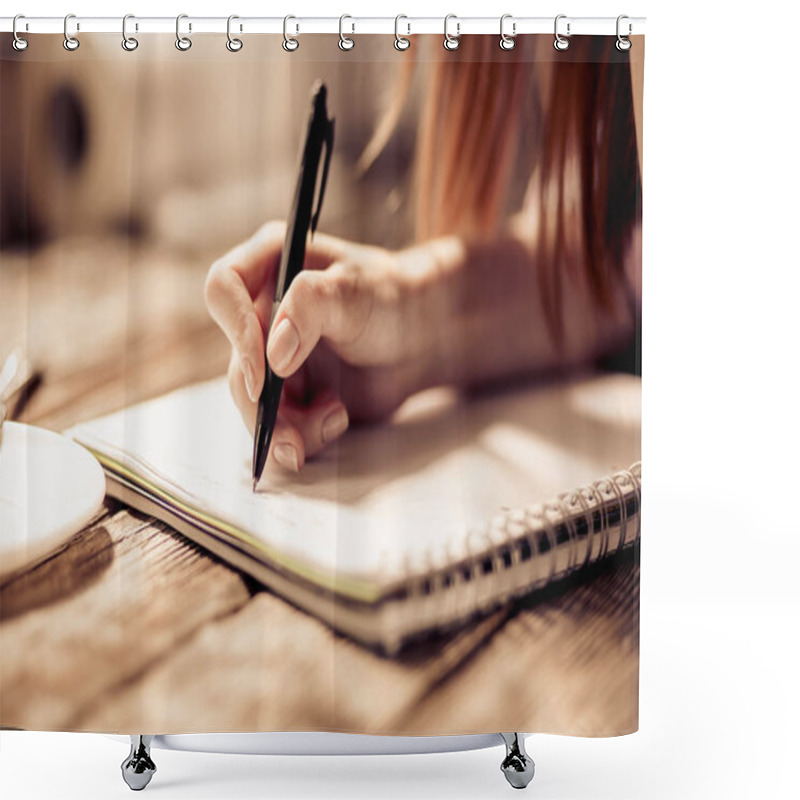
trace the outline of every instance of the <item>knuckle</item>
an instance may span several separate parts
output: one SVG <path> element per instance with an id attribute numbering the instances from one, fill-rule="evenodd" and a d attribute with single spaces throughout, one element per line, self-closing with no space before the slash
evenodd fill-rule
<path id="1" fill-rule="evenodd" d="M 365 283 L 363 269 L 360 265 L 349 262 L 338 262 L 329 269 L 331 284 L 338 298 L 345 304 L 350 305 L 357 301 L 363 292 Z"/>
<path id="2" fill-rule="evenodd" d="M 336 302 L 336 307 L 341 315 L 338 321 L 338 326 L 348 342 L 354 342 L 360 338 L 366 329 L 372 314 L 375 298 L 374 285 L 363 266 L 352 262 L 339 262 L 329 269 L 331 290 Z"/>
<path id="3" fill-rule="evenodd" d="M 258 244 L 264 244 L 277 243 L 279 246 L 283 242 L 286 230 L 286 225 L 285 221 L 275 219 L 267 222 L 259 228 L 253 237 Z"/>
<path id="4" fill-rule="evenodd" d="M 206 303 L 209 307 L 214 306 L 224 289 L 224 271 L 226 267 L 225 258 L 216 261 L 212 264 L 206 276 L 204 287 L 204 295 Z"/>
<path id="5" fill-rule="evenodd" d="M 295 307 L 306 308 L 320 299 L 323 293 L 319 278 L 320 273 L 311 271 L 301 271 L 293 281 L 291 287 L 292 301 L 295 305 Z"/>
<path id="6" fill-rule="evenodd" d="M 249 315 L 246 313 L 239 313 L 237 317 L 234 327 L 233 335 L 238 349 L 241 351 L 245 348 L 250 337 L 250 324 Z"/>

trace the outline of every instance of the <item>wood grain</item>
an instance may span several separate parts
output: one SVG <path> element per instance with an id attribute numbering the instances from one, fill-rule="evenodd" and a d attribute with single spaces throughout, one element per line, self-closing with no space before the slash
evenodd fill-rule
<path id="1" fill-rule="evenodd" d="M 329 630 L 325 625 L 268 592 L 259 592 L 244 606 L 222 618 L 207 623 L 167 657 L 127 686 L 100 696 L 91 708 L 71 721 L 71 729 L 103 731 L 139 729 L 163 733 L 277 730 L 296 731 L 356 731 L 364 733 L 394 733 L 393 719 L 415 705 L 422 696 L 489 636 L 507 616 L 507 610 L 500 610 L 480 624 L 424 651 L 417 651 L 397 659 L 386 659 Z"/>
<path id="2" fill-rule="evenodd" d="M 92 523 L 52 556 L 0 584 L 0 727 L 46 730 L 153 733 L 271 730 L 334 730 L 364 733 L 451 734 L 511 730 L 610 735 L 636 729 L 638 708 L 638 561 L 631 555 L 591 572 L 584 581 L 531 596 L 449 636 L 418 642 L 391 660 L 359 646 L 212 557 L 164 525 L 109 501 Z M 229 346 L 207 316 L 201 291 L 209 259 L 189 259 L 142 244 L 133 247 L 112 239 L 68 242 L 27 255 L 2 254 L 0 269 L 0 340 L 4 349 L 20 342 L 37 357 L 46 377 L 23 419 L 57 429 L 225 371 Z"/>
<path id="3" fill-rule="evenodd" d="M 85 555 L 80 586 L 64 578 L 54 579 L 69 570 L 71 548 L 26 574 L 3 586 L 3 605 L 9 602 L 13 612 L 2 620 L 0 658 L 1 675 L 0 716 L 3 725 L 38 730 L 78 730 L 70 724 L 95 697 L 147 670 L 172 651 L 175 646 L 209 622 L 243 607 L 251 596 L 243 577 L 207 556 L 181 536 L 167 532 L 164 526 L 123 509 L 105 517 L 78 538 L 78 547 Z"/>
<path id="4" fill-rule="evenodd" d="M 394 722 L 397 728 L 423 734 L 437 734 L 445 724 L 462 733 L 507 729 L 590 736 L 609 736 L 630 733 L 638 729 L 638 566 L 630 552 L 610 563 L 591 570 L 577 586 L 573 580 L 521 600 L 505 625 L 448 681 L 441 684 Z"/>

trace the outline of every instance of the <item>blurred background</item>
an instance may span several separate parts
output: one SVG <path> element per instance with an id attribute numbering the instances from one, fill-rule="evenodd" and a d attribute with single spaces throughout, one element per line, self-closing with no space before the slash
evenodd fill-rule
<path id="1" fill-rule="evenodd" d="M 291 199 L 300 141 L 306 123 L 311 85 L 320 76 L 329 86 L 329 110 L 337 119 L 330 201 L 325 208 L 326 227 L 362 233 L 362 238 L 385 242 L 387 236 L 402 236 L 399 224 L 402 191 L 392 191 L 412 163 L 414 103 L 407 103 L 397 134 L 364 180 L 356 180 L 352 169 L 392 93 L 397 63 L 410 57 L 397 54 L 386 37 L 363 37 L 352 53 L 340 54 L 333 36 L 307 35 L 297 53 L 284 53 L 279 36 L 250 37 L 240 53 L 227 53 L 223 36 L 200 37 L 186 53 L 177 52 L 172 34 L 147 35 L 146 44 L 134 53 L 122 53 L 116 34 L 94 34 L 83 37 L 79 52 L 65 53 L 59 36 L 33 37 L 30 49 L 19 55 L 3 40 L 2 85 L 2 211 L 0 217 L 1 246 L 36 245 L 64 235 L 111 233 L 139 234 L 199 252 L 224 245 L 251 232 L 271 216 L 285 216 Z M 387 214 L 373 214 L 368 226 L 357 223 L 378 201 Z M 383 221 L 386 229 L 376 230 L 375 223 Z"/>
<path id="2" fill-rule="evenodd" d="M 32 36 L 26 52 L 15 53 L 9 37 L 2 37 L 0 57 L 0 358 L 19 345 L 45 374 L 41 390 L 31 397 L 21 418 L 59 428 L 191 381 L 223 373 L 229 347 L 204 310 L 203 281 L 211 263 L 270 219 L 284 219 L 289 211 L 314 80 L 323 77 L 329 88 L 329 112 L 336 120 L 335 146 L 320 228 L 339 236 L 396 248 L 409 241 L 411 219 L 407 204 L 420 90 L 420 70 L 416 73 L 395 133 L 370 170 L 360 176 L 355 167 L 395 89 L 399 62 L 409 57 L 396 51 L 387 37 L 363 37 L 352 52 L 341 53 L 333 36 L 306 35 L 297 53 L 285 53 L 280 36 L 247 37 L 240 53 L 228 53 L 224 36 L 198 36 L 188 52 L 178 52 L 171 34 L 147 35 L 136 52 L 123 52 L 117 34 L 83 35 L 78 52 L 66 52 L 59 36 Z"/>
<path id="3" fill-rule="evenodd" d="M 59 35 L 31 35 L 29 49 L 17 54 L 7 36 L 0 43 L 0 305 L 0 359 L 19 346 L 43 374 L 40 390 L 31 395 L 21 418 L 59 429 L 186 384 L 225 373 L 230 348 L 207 314 L 202 291 L 210 264 L 271 219 L 285 219 L 292 201 L 301 142 L 309 116 L 311 89 L 318 78 L 327 83 L 329 113 L 336 119 L 335 144 L 319 229 L 343 238 L 395 249 L 413 241 L 412 187 L 416 137 L 432 60 L 530 60 L 531 76 L 538 62 L 558 57 L 547 34 L 507 54 L 492 41 L 485 51 L 466 46 L 450 54 L 438 35 L 416 36 L 409 52 L 397 52 L 390 36 L 354 36 L 356 47 L 342 53 L 336 35 L 304 35 L 297 52 L 286 53 L 280 35 L 244 36 L 241 52 L 228 52 L 223 34 L 196 36 L 189 51 L 177 51 L 174 34 L 146 34 L 135 52 L 124 51 L 117 33 L 81 35 L 79 50 L 67 52 Z M 505 198 L 506 214 L 518 210 L 539 154 L 544 115 L 539 82 L 530 81 L 514 123 L 521 130 Z M 402 108 L 386 144 L 366 171 L 357 166 L 388 108 Z M 604 366 L 639 374 L 641 345 L 638 335 Z M 492 103 L 513 102 L 493 85 Z M 484 144 L 499 161 L 496 139 Z M 475 103 L 475 116 L 488 112 L 484 104 Z M 576 45 L 568 57 L 582 60 Z"/>

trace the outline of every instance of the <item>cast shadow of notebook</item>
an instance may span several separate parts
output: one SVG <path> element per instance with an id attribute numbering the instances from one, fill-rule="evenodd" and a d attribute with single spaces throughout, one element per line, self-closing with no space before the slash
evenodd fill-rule
<path id="1" fill-rule="evenodd" d="M 544 386 L 522 386 L 465 399 L 449 388 L 436 388 L 414 395 L 385 423 L 351 427 L 339 441 L 307 461 L 298 475 L 269 461 L 256 494 L 252 490 L 252 441 L 222 379 L 197 384 L 72 428 L 68 433 L 94 453 L 106 471 L 109 494 L 163 520 L 236 567 L 243 569 L 292 602 L 363 642 L 394 652 L 407 638 L 424 631 L 454 627 L 512 597 L 547 584 L 638 540 L 639 526 L 641 382 L 630 376 L 605 374 Z"/>

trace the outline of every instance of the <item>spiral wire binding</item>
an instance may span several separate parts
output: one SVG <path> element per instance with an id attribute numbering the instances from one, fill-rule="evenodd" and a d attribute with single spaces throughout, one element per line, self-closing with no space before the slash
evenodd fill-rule
<path id="1" fill-rule="evenodd" d="M 443 47 L 450 52 L 460 48 L 461 23 L 456 14 L 447 14 L 444 19 L 444 32 Z M 499 47 L 505 51 L 513 50 L 516 44 L 517 24 L 511 14 L 503 14 L 500 18 Z M 616 18 L 616 48 L 622 52 L 628 52 L 632 46 L 630 38 L 632 27 L 629 16 L 623 14 Z M 561 53 L 570 47 L 571 25 L 567 19 L 565 36 L 559 30 L 559 22 L 568 16 L 559 13 L 554 20 L 554 48 Z M 409 20 L 406 14 L 399 14 L 395 18 L 393 47 L 402 53 L 410 48 L 411 23 L 407 22 L 407 36 L 400 36 L 399 25 L 401 19 Z M 298 18 L 292 15 L 286 15 L 283 22 L 283 50 L 294 53 L 299 47 L 299 38 L 288 33 L 288 22 L 295 19 L 297 35 L 300 29 Z M 339 18 L 339 32 L 338 45 L 341 50 L 346 52 L 353 49 L 355 42 L 351 36 L 346 36 L 343 28 L 345 20 L 353 20 L 351 34 L 355 32 L 355 21 L 351 15 L 345 14 Z M 193 45 L 190 36 L 181 32 L 181 21 L 188 18 L 188 14 L 179 14 L 175 20 L 176 48 L 183 53 Z M 25 51 L 30 43 L 19 34 L 19 21 L 27 18 L 23 14 L 13 16 L 12 31 L 12 47 L 19 52 Z M 133 14 L 126 14 L 122 20 L 122 48 L 129 52 L 136 50 L 139 44 L 138 39 L 127 34 L 128 20 L 136 19 Z M 76 18 L 76 14 L 67 14 L 64 19 L 64 48 L 69 51 L 76 51 L 80 45 L 80 40 L 69 32 L 69 21 Z M 236 14 L 228 16 L 226 47 L 232 53 L 240 52 L 243 47 L 242 39 L 234 37 L 231 30 L 231 22 L 241 18 Z M 622 31 L 622 20 L 628 20 L 628 33 L 624 35 Z M 455 19 L 455 34 L 450 32 L 450 22 Z M 511 33 L 506 32 L 506 20 L 511 20 Z M 191 20 L 188 25 L 188 34 L 193 33 Z M 244 33 L 244 24 L 239 24 L 239 32 Z M 81 31 L 79 21 L 76 25 L 76 33 Z M 140 30 L 137 22 L 136 31 Z M 25 31 L 29 27 L 26 22 Z"/>
<path id="2" fill-rule="evenodd" d="M 510 600 L 564 579 L 590 565 L 614 556 L 640 539 L 641 485 L 641 462 L 636 462 L 628 469 L 619 471 L 546 502 L 509 510 L 497 515 L 483 525 L 471 528 L 466 537 L 467 556 L 453 567 L 451 559 L 429 550 L 404 564 L 409 586 L 407 599 L 414 605 L 411 615 L 427 629 L 449 630 L 461 624 L 470 616 L 485 613 Z M 581 553 L 581 543 L 585 538 L 585 548 Z"/>

